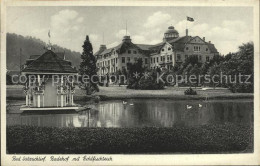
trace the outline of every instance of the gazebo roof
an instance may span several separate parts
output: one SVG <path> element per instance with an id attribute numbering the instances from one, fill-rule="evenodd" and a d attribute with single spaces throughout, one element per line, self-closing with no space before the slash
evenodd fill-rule
<path id="1" fill-rule="evenodd" d="M 49 50 L 44 53 L 44 54 L 40 56 L 32 62 L 25 68 L 22 71 L 22 72 L 33 73 L 72 73 L 77 73 L 77 70 L 71 66 L 71 62 L 67 61 L 63 59 L 52 51 L 50 50 Z"/>

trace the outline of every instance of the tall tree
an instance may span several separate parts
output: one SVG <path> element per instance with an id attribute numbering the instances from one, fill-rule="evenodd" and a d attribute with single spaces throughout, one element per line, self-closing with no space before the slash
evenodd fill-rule
<path id="1" fill-rule="evenodd" d="M 95 91 L 99 91 L 98 84 L 97 86 L 98 79 L 97 72 L 96 59 L 94 55 L 93 54 L 93 48 L 88 36 L 86 36 L 86 40 L 84 41 L 83 48 L 83 52 L 81 56 L 82 62 L 80 63 L 80 67 L 79 71 L 82 78 L 81 80 L 84 86 L 85 91 L 86 89 L 86 94 L 88 95 L 94 93 Z M 87 82 L 86 83 L 86 78 L 89 78 Z M 84 78 L 85 76 L 85 80 Z"/>

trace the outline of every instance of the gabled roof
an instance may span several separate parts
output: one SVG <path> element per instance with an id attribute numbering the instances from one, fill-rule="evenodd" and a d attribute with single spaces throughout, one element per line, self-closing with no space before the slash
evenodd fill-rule
<path id="1" fill-rule="evenodd" d="M 77 73 L 77 70 L 75 69 L 71 66 L 71 62 L 65 60 L 60 57 L 52 51 L 50 50 L 49 50 L 29 64 L 27 67 L 22 70 L 22 72 L 26 72 L 43 73 Z"/>

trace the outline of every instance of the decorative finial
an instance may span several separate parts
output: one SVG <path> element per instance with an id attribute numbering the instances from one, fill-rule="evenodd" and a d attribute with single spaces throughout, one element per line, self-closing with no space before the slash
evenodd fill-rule
<path id="1" fill-rule="evenodd" d="M 89 36 L 87 34 L 86 39 L 88 42 L 89 40 Z"/>
<path id="2" fill-rule="evenodd" d="M 52 50 L 52 48 L 50 40 L 51 37 L 50 30 L 48 32 L 49 41 L 47 46 L 47 50 Z"/>

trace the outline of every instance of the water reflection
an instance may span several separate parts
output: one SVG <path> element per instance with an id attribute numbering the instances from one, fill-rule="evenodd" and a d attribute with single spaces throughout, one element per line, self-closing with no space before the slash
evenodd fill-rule
<path id="1" fill-rule="evenodd" d="M 234 101 L 212 101 L 208 102 L 196 101 L 184 101 L 162 100 L 130 100 L 133 105 L 125 104 L 127 105 L 122 104 L 122 101 L 114 101 L 102 102 L 96 106 L 98 110 L 87 110 L 79 112 L 74 111 L 56 114 L 50 113 L 41 113 L 37 112 L 17 114 L 7 114 L 7 125 L 21 125 L 44 126 L 67 127 L 142 127 L 147 126 L 166 127 L 170 127 L 175 125 L 190 126 L 218 123 L 223 123 L 228 122 L 242 124 L 253 124 L 253 101 L 242 101 L 238 100 Z M 191 109 L 187 109 L 187 104 L 193 107 Z M 200 103 L 203 107 L 198 107 Z"/>

